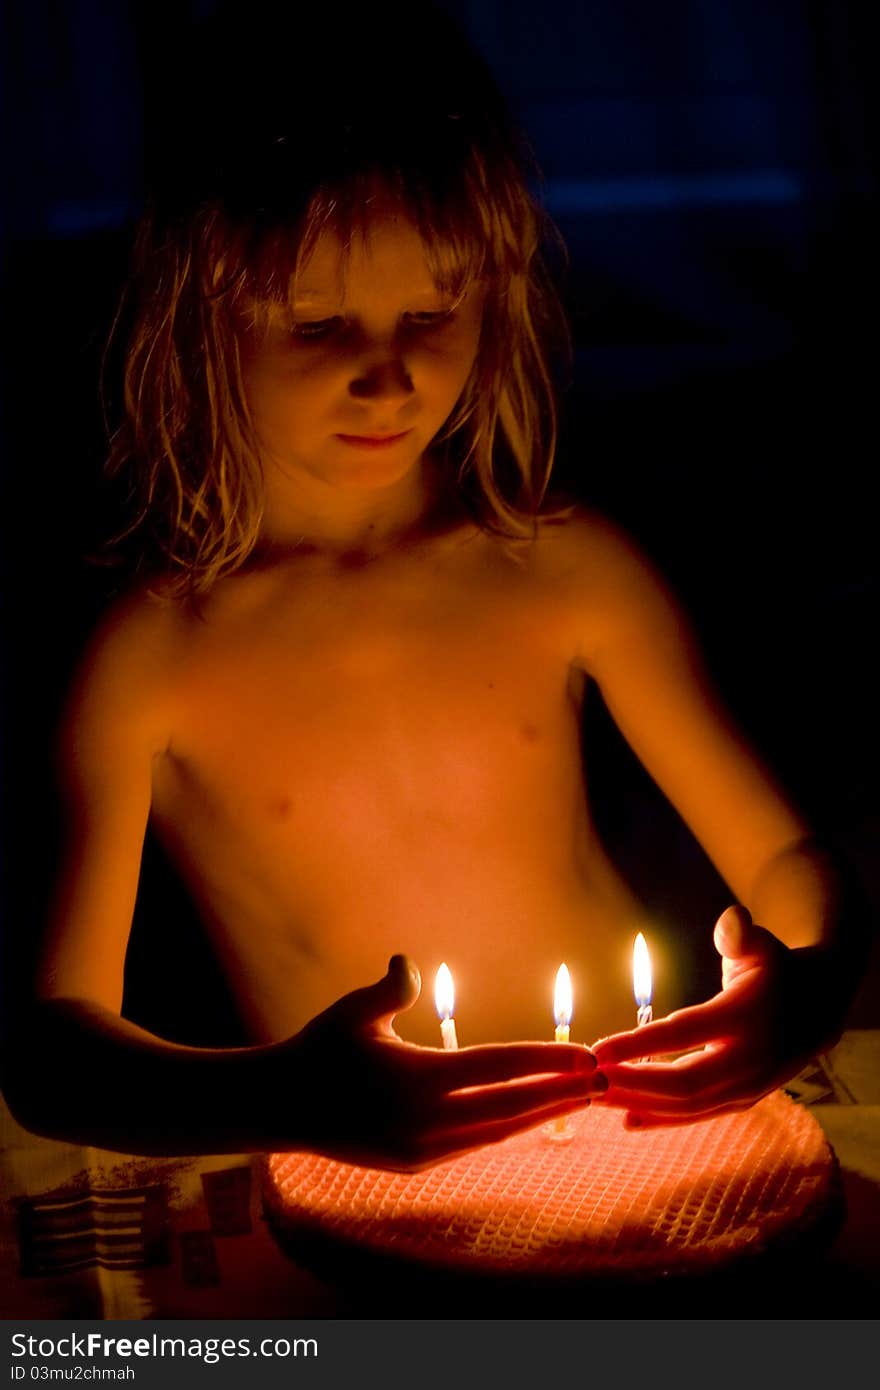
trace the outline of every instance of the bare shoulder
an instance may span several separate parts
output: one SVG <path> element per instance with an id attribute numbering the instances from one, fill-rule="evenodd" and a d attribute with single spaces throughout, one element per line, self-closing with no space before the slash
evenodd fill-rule
<path id="1" fill-rule="evenodd" d="M 543 562 L 561 576 L 577 580 L 613 581 L 622 577 L 629 571 L 651 570 L 647 556 L 634 538 L 621 526 L 603 513 L 577 505 L 558 517 L 552 516 L 540 520 L 536 546 Z"/>
<path id="2" fill-rule="evenodd" d="M 140 588 L 121 597 L 108 608 L 91 635 L 80 658 L 69 693 L 61 730 L 60 751 L 65 762 L 88 754 L 109 756 L 123 745 L 136 743 L 149 755 L 163 751 L 170 732 L 174 685 L 174 672 L 184 639 L 185 621 L 180 603 Z"/>
<path id="3" fill-rule="evenodd" d="M 670 583 L 634 537 L 605 514 L 579 506 L 560 518 L 541 522 L 536 545 L 536 563 L 569 612 L 574 632 L 575 660 L 592 669 L 604 654 L 632 643 L 690 640 L 688 620 Z"/>

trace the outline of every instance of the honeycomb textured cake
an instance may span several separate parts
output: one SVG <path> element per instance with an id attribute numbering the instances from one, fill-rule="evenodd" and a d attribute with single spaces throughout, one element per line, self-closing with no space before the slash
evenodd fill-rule
<path id="1" fill-rule="evenodd" d="M 569 1119 L 569 1137 L 560 1139 L 552 1125 L 532 1130 L 416 1174 L 397 1174 L 359 1167 L 308 1154 L 272 1154 L 266 1160 L 264 1204 L 268 1222 L 287 1250 L 321 1241 L 439 1270 L 535 1278 L 648 1278 L 663 1274 L 700 1275 L 810 1232 L 832 1208 L 836 1193 L 834 1157 L 814 1116 L 780 1090 L 746 1111 L 670 1128 L 626 1130 L 620 1111 L 595 1105 Z"/>

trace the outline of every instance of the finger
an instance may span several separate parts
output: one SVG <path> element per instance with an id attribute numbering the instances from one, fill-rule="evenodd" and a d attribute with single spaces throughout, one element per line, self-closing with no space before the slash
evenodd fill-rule
<path id="1" fill-rule="evenodd" d="M 607 1092 L 600 1100 L 606 1106 L 639 1113 L 643 1115 L 651 1114 L 669 1117 L 692 1118 L 699 1115 L 710 1113 L 719 1106 L 733 1101 L 736 1093 L 729 1087 L 719 1087 L 688 1097 L 656 1095 L 619 1087 Z"/>
<path id="2" fill-rule="evenodd" d="M 600 1068 L 608 1064 L 685 1051 L 714 1042 L 723 1037 L 738 1005 L 734 998 L 720 994 L 705 1003 L 680 1010 L 662 1019 L 626 1033 L 617 1034 L 593 1044 L 591 1048 Z"/>
<path id="3" fill-rule="evenodd" d="M 607 1085 L 599 1072 L 586 1076 L 565 1075 L 518 1082 L 509 1082 L 500 1086 L 455 1092 L 447 1097 L 440 1109 L 444 1126 L 459 1128 L 497 1120 L 525 1117 L 549 1105 L 564 1102 L 574 1105 L 584 1105 L 594 1096 L 604 1094 Z"/>
<path id="4" fill-rule="evenodd" d="M 448 1089 L 453 1090 L 468 1086 L 483 1086 L 540 1075 L 577 1073 L 580 1077 L 594 1073 L 597 1065 L 591 1050 L 577 1044 L 559 1044 L 542 1042 L 476 1046 L 445 1053 L 437 1052 L 437 1072 L 445 1078 Z"/>
<path id="5" fill-rule="evenodd" d="M 727 1078 L 713 1085 L 697 1088 L 686 1094 L 650 1093 L 635 1087 L 629 1088 L 625 1085 L 609 1086 L 608 1092 L 601 1099 L 604 1104 L 643 1115 L 661 1115 L 667 1117 L 695 1118 L 708 1115 L 722 1108 L 738 1105 L 746 1108 L 776 1088 L 776 1082 L 765 1074 L 761 1077 L 743 1072 L 731 1078 L 729 1074 L 729 1063 L 725 1057 Z"/>
<path id="6" fill-rule="evenodd" d="M 715 947 L 719 954 L 734 959 L 746 953 L 746 945 L 752 932 L 752 919 L 747 910 L 739 904 L 729 907 L 722 912 L 716 922 L 713 935 Z"/>
<path id="7" fill-rule="evenodd" d="M 664 1096 L 686 1098 L 707 1091 L 723 1083 L 729 1077 L 732 1063 L 730 1048 L 713 1046 L 668 1063 L 654 1062 L 642 1064 L 604 1064 L 602 1073 L 607 1077 L 609 1091 L 621 1091 L 638 1092 L 647 1096 Z"/>
<path id="8" fill-rule="evenodd" d="M 570 1113 L 575 1109 L 585 1107 L 590 1102 L 566 1100 L 555 1102 L 514 1118 L 491 1120 L 456 1131 L 447 1131 L 430 1142 L 436 1161 L 443 1157 L 451 1157 L 484 1145 L 497 1143 L 516 1134 L 534 1128 Z"/>
<path id="9" fill-rule="evenodd" d="M 771 932 L 753 923 L 750 915 L 742 906 L 728 907 L 718 919 L 714 931 L 714 944 L 720 955 L 729 960 L 740 960 L 750 957 L 772 958 L 785 948 Z"/>
<path id="10" fill-rule="evenodd" d="M 413 1006 L 420 994 L 421 980 L 418 968 L 410 958 L 400 953 L 391 957 L 387 973 L 376 983 L 353 991 L 336 1002 L 328 1012 L 332 1012 L 338 1021 L 343 1021 L 352 1028 L 378 1023 L 386 1025 L 389 1032 L 391 1021 L 395 1015 Z"/>
<path id="11" fill-rule="evenodd" d="M 656 1129 L 665 1128 L 712 1119 L 728 1114 L 740 1113 L 751 1108 L 755 1101 L 731 1101 L 697 1114 L 678 1115 L 651 1113 L 639 1111 L 628 1112 L 624 1118 L 624 1127 L 629 1130 Z"/>

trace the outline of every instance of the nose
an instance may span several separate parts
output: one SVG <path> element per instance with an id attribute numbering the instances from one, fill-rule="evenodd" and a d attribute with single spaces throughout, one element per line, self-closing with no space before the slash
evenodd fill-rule
<path id="1" fill-rule="evenodd" d="M 414 386 L 405 362 L 399 356 L 393 355 L 361 364 L 349 384 L 349 393 L 357 399 L 396 406 L 401 404 L 413 394 Z"/>

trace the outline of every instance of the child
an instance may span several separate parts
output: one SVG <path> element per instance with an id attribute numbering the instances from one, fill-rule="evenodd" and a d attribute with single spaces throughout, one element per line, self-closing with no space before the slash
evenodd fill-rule
<path id="1" fill-rule="evenodd" d="M 859 935 L 833 861 L 734 727 L 709 685 L 676 601 L 626 536 L 596 514 L 543 507 L 556 430 L 551 365 L 564 354 L 564 329 L 539 255 L 540 227 L 517 148 L 486 72 L 445 24 L 397 9 L 283 23 L 253 5 L 227 14 L 203 40 L 170 141 L 156 150 L 153 199 L 138 240 L 131 290 L 124 422 L 114 442 L 114 467 L 130 471 L 142 573 L 95 634 L 72 690 L 59 747 L 69 832 L 24 1051 L 30 1075 L 6 1094 L 29 1128 L 131 1152 L 179 1154 L 301 1148 L 381 1167 L 419 1168 L 603 1097 L 643 1124 L 685 1120 L 754 1103 L 837 1035 L 859 972 Z M 737 898 L 714 929 L 724 982 L 718 997 L 594 1048 L 514 1040 L 549 1038 L 552 977 L 563 959 L 594 986 L 588 1012 L 595 1033 L 613 1031 L 621 1009 L 601 996 L 638 924 L 639 908 L 603 853 L 586 804 L 579 736 L 582 699 L 594 680 L 625 737 L 705 848 Z M 190 889 L 250 1033 L 247 1048 L 193 1048 L 157 1037 L 120 1016 L 123 970 L 148 819 Z M 433 971 L 445 958 L 472 1006 L 463 1049 L 445 1053 L 414 962 Z M 687 1054 L 673 1062 L 639 1065 L 644 1054 Z"/>

